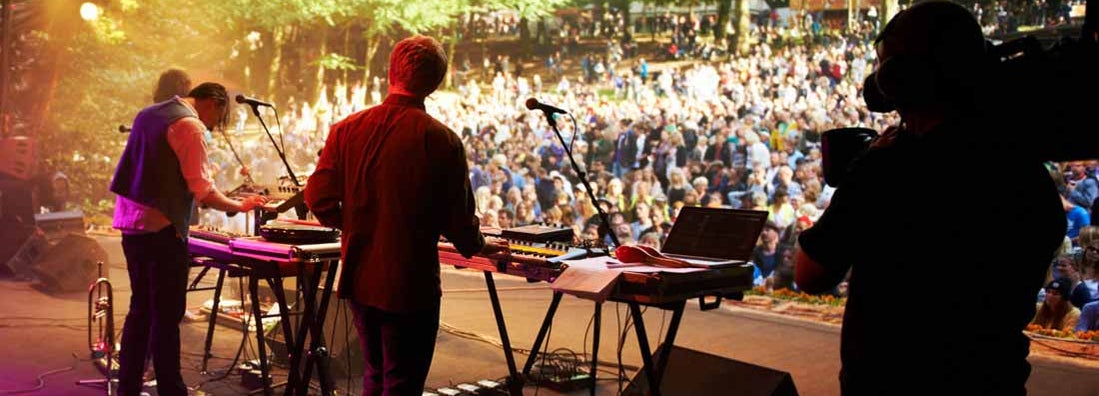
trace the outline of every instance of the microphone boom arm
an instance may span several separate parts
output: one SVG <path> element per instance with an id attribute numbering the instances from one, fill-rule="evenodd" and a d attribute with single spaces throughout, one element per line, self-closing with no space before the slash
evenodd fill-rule
<path id="1" fill-rule="evenodd" d="M 301 187 L 301 185 L 286 157 L 284 150 L 275 142 L 273 136 L 260 113 L 257 105 L 249 103 L 253 113 L 259 121 L 265 132 L 266 133 L 285 167 L 291 180 L 296 187 Z"/>
<path id="2" fill-rule="evenodd" d="M 587 179 L 587 175 L 578 165 L 573 156 L 571 148 L 567 145 L 562 135 L 557 126 L 556 120 L 550 112 L 543 111 L 548 123 L 552 128 L 560 141 L 573 169 L 586 191 L 601 220 L 599 228 L 600 240 L 608 235 L 615 248 L 621 245 L 610 225 L 607 213 L 601 207 L 598 203 L 592 188 Z M 573 134 L 577 133 L 580 131 L 574 131 Z"/>

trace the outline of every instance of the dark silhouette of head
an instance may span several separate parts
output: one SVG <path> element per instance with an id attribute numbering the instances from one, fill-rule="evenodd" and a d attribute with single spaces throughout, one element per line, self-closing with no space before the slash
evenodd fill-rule
<path id="1" fill-rule="evenodd" d="M 864 96 L 870 110 L 879 112 L 900 111 L 903 115 L 908 110 L 932 111 L 965 108 L 972 104 L 974 91 L 982 85 L 981 69 L 987 66 L 988 57 L 985 38 L 977 21 L 963 6 L 946 1 L 930 1 L 917 4 L 899 13 L 885 26 L 877 39 L 878 61 L 876 71 L 868 77 L 864 86 Z"/>

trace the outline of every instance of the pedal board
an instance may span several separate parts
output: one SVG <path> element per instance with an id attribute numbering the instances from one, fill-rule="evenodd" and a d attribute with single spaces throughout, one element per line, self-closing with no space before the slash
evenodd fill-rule
<path id="1" fill-rule="evenodd" d="M 529 384 L 533 386 L 541 386 L 559 392 L 566 393 L 591 387 L 591 377 L 588 372 L 558 370 L 551 367 L 544 367 L 537 365 L 528 377 Z"/>
<path id="2" fill-rule="evenodd" d="M 474 383 L 462 383 L 455 385 L 434 389 L 425 389 L 421 396 L 508 396 L 509 394 L 505 384 L 489 380 L 481 380 Z"/>

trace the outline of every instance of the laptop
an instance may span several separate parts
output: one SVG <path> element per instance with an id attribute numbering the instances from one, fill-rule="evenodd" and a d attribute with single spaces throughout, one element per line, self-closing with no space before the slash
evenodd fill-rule
<path id="1" fill-rule="evenodd" d="M 661 250 L 662 255 L 683 260 L 697 267 L 714 268 L 737 266 L 748 262 L 768 217 L 768 212 L 761 211 L 718 208 L 683 207 L 680 212 Z"/>

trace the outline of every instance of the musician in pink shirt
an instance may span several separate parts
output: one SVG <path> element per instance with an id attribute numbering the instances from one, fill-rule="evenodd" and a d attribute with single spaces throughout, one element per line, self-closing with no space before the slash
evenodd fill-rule
<path id="1" fill-rule="evenodd" d="M 185 311 L 188 264 L 186 239 L 193 207 L 196 201 L 215 209 L 230 212 L 246 212 L 267 201 L 259 196 L 240 201 L 228 198 L 215 188 L 205 167 L 207 158 L 204 134 L 205 130 L 225 126 L 229 96 L 224 87 L 215 83 L 205 83 L 195 87 L 185 98 L 175 97 L 152 105 L 142 110 L 135 119 L 127 144 L 110 187 L 117 197 L 113 226 L 123 232 L 122 242 L 132 289 L 130 305 L 124 327 L 120 354 L 119 391 L 121 395 L 138 395 L 141 391 L 145 357 L 151 347 L 159 395 L 187 395 L 187 390 L 180 373 L 180 353 L 179 324 Z"/>

